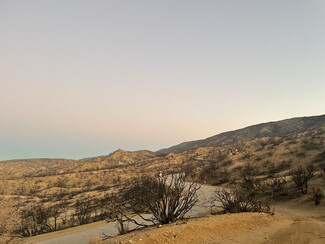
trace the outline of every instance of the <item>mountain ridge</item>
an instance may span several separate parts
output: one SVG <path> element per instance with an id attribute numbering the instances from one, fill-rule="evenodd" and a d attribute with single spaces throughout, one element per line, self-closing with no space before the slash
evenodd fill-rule
<path id="1" fill-rule="evenodd" d="M 325 114 L 322 115 L 298 117 L 292 118 L 276 121 L 267 122 L 249 126 L 239 129 L 231 131 L 223 132 L 219 134 L 203 139 L 185 142 L 166 148 L 157 151 L 157 153 L 163 154 L 174 153 L 178 153 L 194 149 L 201 147 L 215 147 L 228 145 L 232 144 L 236 144 L 258 138 L 267 137 L 285 137 L 295 133 L 300 133 L 308 130 L 314 127 L 325 126 Z"/>
<path id="2" fill-rule="evenodd" d="M 190 150 L 194 150 L 201 147 L 217 147 L 235 144 L 239 144 L 259 138 L 268 137 L 285 137 L 294 134 L 304 132 L 317 127 L 325 127 L 325 114 L 322 115 L 298 117 L 275 121 L 261 123 L 230 131 L 223 132 L 213 136 L 202 139 L 184 142 L 167 148 L 161 149 L 155 152 L 148 150 L 127 151 L 122 149 L 119 149 L 106 155 L 95 156 L 79 159 L 51 158 L 34 158 L 20 159 L 0 160 L 0 163 L 11 163 L 26 162 L 31 163 L 38 160 L 46 161 L 50 162 L 61 161 L 61 162 L 66 161 L 72 162 L 77 164 L 80 163 L 110 159 L 114 158 L 129 157 L 131 156 L 135 158 L 150 158 L 156 156 L 163 156 L 170 153 L 181 153 Z"/>

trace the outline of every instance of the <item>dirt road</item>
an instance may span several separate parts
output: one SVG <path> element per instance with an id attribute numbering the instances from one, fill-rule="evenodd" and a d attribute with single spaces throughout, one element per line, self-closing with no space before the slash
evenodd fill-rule
<path id="1" fill-rule="evenodd" d="M 275 217 L 267 214 L 248 213 L 213 216 L 202 218 L 193 219 L 184 222 L 167 225 L 162 228 L 150 228 L 134 232 L 108 240 L 107 243 L 113 243 L 119 241 L 128 243 L 131 239 L 133 243 L 221 243 L 246 243 L 285 244 L 316 244 L 325 243 L 325 203 L 315 207 L 307 196 L 304 201 L 289 200 L 281 203 L 277 203 Z M 106 223 L 103 221 L 95 223 L 46 234 L 27 239 L 26 243 L 53 244 L 87 244 L 90 236 L 100 236 L 103 232 L 108 235 L 115 236 L 117 233 L 115 223 Z M 202 205 L 213 193 L 216 188 L 212 186 L 203 185 L 200 190 L 200 204 L 196 205 L 188 215 L 188 217 L 198 216 L 207 211 L 207 207 Z"/>
<path id="2" fill-rule="evenodd" d="M 57 232 L 49 233 L 30 238 L 29 238 L 23 243 L 32 244 L 80 244 L 87 244 L 90 237 L 95 236 L 99 237 L 104 233 L 109 236 L 116 236 L 118 233 L 115 222 L 110 223 L 106 223 L 103 221 L 100 222 L 76 227 Z M 204 206 L 203 203 L 212 196 L 216 188 L 212 186 L 206 185 L 202 185 L 199 191 L 199 202 L 185 217 L 191 217 L 198 216 L 207 211 L 208 211 L 207 206 Z M 131 230 L 135 225 L 130 224 Z M 141 222 L 141 219 L 137 219 L 137 221 Z"/>
<path id="3" fill-rule="evenodd" d="M 284 243 L 288 244 L 307 243 L 325 243 L 325 208 L 320 206 L 318 207 L 313 206 L 313 208 L 307 209 L 299 209 L 293 208 L 288 204 L 282 204 L 277 207 L 277 215 L 281 218 L 286 220 L 287 225 L 275 232 L 266 243 L 268 244 L 273 243 Z"/>

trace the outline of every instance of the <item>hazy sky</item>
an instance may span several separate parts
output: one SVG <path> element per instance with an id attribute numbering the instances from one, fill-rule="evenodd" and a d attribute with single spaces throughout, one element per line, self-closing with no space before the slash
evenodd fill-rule
<path id="1" fill-rule="evenodd" d="M 325 0 L 241 0 L 185 1 L 171 0 L 151 1 L 47 0 L 0 0 L 0 160 L 16 158 L 41 157 L 54 157 L 77 158 L 107 154 L 119 148 L 127 150 L 147 149 L 156 150 L 185 141 L 203 138 L 227 131 L 262 122 L 301 116 L 325 114 Z"/>

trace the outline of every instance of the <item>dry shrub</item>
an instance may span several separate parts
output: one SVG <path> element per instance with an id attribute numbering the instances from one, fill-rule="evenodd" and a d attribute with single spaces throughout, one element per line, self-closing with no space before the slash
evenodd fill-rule
<path id="1" fill-rule="evenodd" d="M 273 178 L 269 184 L 269 186 L 271 189 L 273 193 L 278 194 L 282 196 L 284 196 L 288 195 L 288 191 L 287 182 L 285 178 L 283 177 L 279 178 Z"/>
<path id="2" fill-rule="evenodd" d="M 242 180 L 242 188 L 243 188 L 247 191 L 251 192 L 252 194 L 257 189 L 260 182 L 259 181 L 256 176 L 260 175 L 259 174 L 259 170 L 257 166 L 250 163 L 246 163 L 241 170 L 240 173 Z"/>
<path id="3" fill-rule="evenodd" d="M 229 191 L 224 189 L 216 191 L 214 196 L 210 200 L 210 205 L 212 213 L 216 213 L 220 212 L 219 209 L 221 209 L 221 213 L 228 213 L 251 212 L 261 212 L 273 214 L 274 213 L 272 209 L 272 204 L 270 200 L 259 200 L 257 199 L 242 188 L 238 188 L 233 191 Z M 215 212 L 213 211 L 218 210 Z"/>
<path id="4" fill-rule="evenodd" d="M 194 205 L 198 202 L 198 191 L 201 186 L 193 182 L 188 184 L 185 180 L 186 175 L 182 173 L 174 174 L 169 177 L 165 176 L 161 177 L 158 179 L 151 177 L 147 177 L 140 179 L 134 181 L 124 195 L 125 203 L 128 203 L 131 211 L 140 216 L 143 209 L 153 215 L 153 222 L 162 224 L 167 224 L 183 218 L 185 214 L 191 210 Z M 140 212 L 138 206 L 142 206 Z M 133 218 L 133 222 L 136 223 Z M 125 215 L 126 219 L 127 215 Z"/>
<path id="5" fill-rule="evenodd" d="M 319 186 L 315 185 L 311 185 L 311 192 L 312 200 L 314 201 L 315 205 L 321 204 L 320 203 L 323 197 L 325 196 L 322 193 L 322 192 Z"/>
<path id="6" fill-rule="evenodd" d="M 120 219 L 117 220 L 117 222 L 116 227 L 120 235 L 122 235 L 128 233 L 130 231 L 129 227 L 129 223 L 128 221 L 124 221 L 124 220 L 120 218 Z"/>
<path id="7" fill-rule="evenodd" d="M 231 213 L 248 212 L 248 208 L 249 202 L 248 196 L 244 195 L 245 194 L 240 194 L 238 189 L 232 192 L 222 189 L 224 190 L 216 191 L 214 196 L 210 199 L 212 213 L 214 213 L 213 211 L 221 208 L 223 213 Z"/>
<path id="8" fill-rule="evenodd" d="M 291 177 L 291 178 L 296 185 L 299 190 L 304 194 L 306 194 L 308 190 L 308 183 L 310 180 L 314 175 L 314 168 L 312 164 L 310 164 L 305 167 L 299 166 L 290 170 L 289 174 Z"/>

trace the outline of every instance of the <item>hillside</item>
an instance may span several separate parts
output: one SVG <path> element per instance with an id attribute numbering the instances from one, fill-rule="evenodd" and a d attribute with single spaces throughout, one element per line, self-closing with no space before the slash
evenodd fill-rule
<path id="1" fill-rule="evenodd" d="M 73 165 L 77 165 L 77 160 L 67 159 L 58 159 L 40 158 L 35 159 L 24 159 L 12 160 L 0 161 L 0 178 L 5 179 L 20 179 L 24 177 L 34 177 L 38 175 L 58 174 L 60 170 L 71 167 Z"/>
<path id="2" fill-rule="evenodd" d="M 225 133 L 206 139 L 212 141 L 197 148 L 194 141 L 189 150 L 166 154 L 158 153 L 142 150 L 133 152 L 118 150 L 108 155 L 77 160 L 61 159 L 33 159 L 0 161 L 0 208 L 3 203 L 8 214 L 0 217 L 7 218 L 14 215 L 17 208 L 25 210 L 32 216 L 36 215 L 34 209 L 42 209 L 38 214 L 53 208 L 60 208 L 61 213 L 58 219 L 57 229 L 63 229 L 94 222 L 104 219 L 105 213 L 105 203 L 109 194 L 117 194 L 126 187 L 130 185 L 134 179 L 146 175 L 157 176 L 160 171 L 165 175 L 186 171 L 188 180 L 231 188 L 241 181 L 241 173 L 247 164 L 252 164 L 257 171 L 258 178 L 264 182 L 283 177 L 287 177 L 290 169 L 299 165 L 305 165 L 313 163 L 318 175 L 312 180 L 312 184 L 319 185 L 324 191 L 325 151 L 325 128 L 324 124 L 325 116 L 321 116 L 298 118 L 252 126 L 236 131 Z M 77 210 L 81 203 L 88 208 L 89 219 L 81 222 Z M 299 193 L 295 189 L 291 180 L 287 185 L 292 190 L 286 197 L 294 200 Z M 53 216 L 49 215 L 44 223 L 53 228 Z M 28 229 L 31 225 L 26 222 L 20 222 L 24 225 L 22 230 Z M 36 235 L 49 231 L 40 227 Z M 26 231 L 18 234 L 24 237 L 31 236 Z M 306 202 L 312 203 L 311 196 L 307 196 Z M 271 187 L 262 191 L 268 193 L 272 192 Z"/>
<path id="3" fill-rule="evenodd" d="M 264 123 L 251 126 L 242 129 L 226 132 L 201 140 L 186 142 L 173 146 L 169 148 L 159 150 L 158 153 L 166 154 L 169 153 L 176 153 L 198 148 L 201 147 L 218 147 L 227 145 L 238 144 L 256 139 L 256 138 L 271 137 L 279 137 L 284 138 L 291 135 L 304 132 L 309 130 L 318 128 L 325 127 L 325 115 L 319 115 L 321 116 L 301 117 L 296 118 L 281 120 L 282 121 Z"/>

